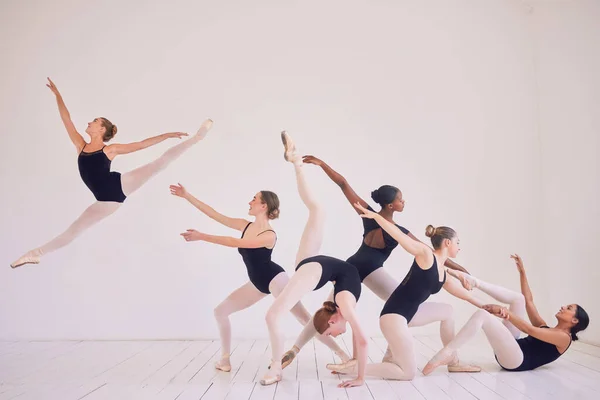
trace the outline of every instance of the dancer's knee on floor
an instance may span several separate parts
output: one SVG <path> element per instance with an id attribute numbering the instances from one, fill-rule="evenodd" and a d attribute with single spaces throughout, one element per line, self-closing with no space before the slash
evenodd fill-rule
<path id="1" fill-rule="evenodd" d="M 417 373 L 417 369 L 416 365 L 412 366 L 403 366 L 398 363 L 397 360 L 393 360 L 389 361 L 385 361 L 391 363 L 398 367 L 398 372 L 396 376 L 392 379 L 401 380 L 411 380 L 415 378 Z"/>

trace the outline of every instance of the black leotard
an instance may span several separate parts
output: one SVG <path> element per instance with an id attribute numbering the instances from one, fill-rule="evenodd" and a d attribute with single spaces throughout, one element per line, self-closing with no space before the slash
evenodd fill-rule
<path id="1" fill-rule="evenodd" d="M 78 157 L 78 164 L 80 175 L 83 181 L 93 194 L 98 201 L 123 203 L 127 196 L 123 192 L 121 184 L 121 174 L 118 172 L 110 172 L 111 161 L 104 152 L 102 147 L 102 149 L 89 153 L 81 151 Z"/>
<path id="2" fill-rule="evenodd" d="M 241 255 L 246 266 L 249 278 L 256 288 L 263 293 L 270 294 L 269 285 L 271 281 L 275 276 L 284 271 L 282 267 L 272 261 L 271 256 L 273 250 L 266 247 L 259 248 L 238 248 L 238 251 Z M 241 237 L 243 238 L 246 231 L 251 223 L 250 221 L 244 230 Z M 274 232 L 273 230 L 267 230 L 258 234 L 257 236 L 265 232 L 271 231 Z"/>
<path id="3" fill-rule="evenodd" d="M 503 369 L 510 371 L 529 371 L 554 361 L 562 355 L 558 350 L 555 345 L 540 340 L 531 336 L 527 336 L 516 340 L 523 353 L 523 362 L 518 368 L 510 369 L 501 366 L 496 356 L 496 360 Z M 541 326 L 541 328 L 550 328 L 547 326 Z"/>
<path id="4" fill-rule="evenodd" d="M 346 290 L 352 293 L 358 302 L 361 292 L 361 281 L 357 269 L 352 265 L 342 260 L 333 257 L 322 255 L 312 256 L 301 261 L 296 268 L 297 271 L 303 265 L 312 262 L 316 262 L 320 264 L 322 268 L 322 275 L 320 280 L 317 285 L 313 290 L 317 290 L 323 286 L 328 282 L 334 282 L 334 302 L 337 294 L 342 291 Z"/>
<path id="5" fill-rule="evenodd" d="M 355 254 L 345 260 L 356 267 L 359 273 L 361 282 L 371 273 L 377 269 L 383 267 L 384 263 L 398 244 L 398 242 L 385 231 L 379 225 L 375 220 L 367 218 L 363 218 L 364 233 L 363 234 L 363 241 L 360 247 Z M 376 229 L 381 229 L 385 245 L 385 248 L 376 248 L 368 246 L 364 241 L 368 233 Z M 399 229 L 406 234 L 410 232 L 405 228 L 396 224 Z M 375 211 L 368 205 L 368 210 Z"/>
<path id="6" fill-rule="evenodd" d="M 402 282 L 394 291 L 386 302 L 381 312 L 380 316 L 387 314 L 398 314 L 404 316 L 409 323 L 421 305 L 431 295 L 439 292 L 446 280 L 446 273 L 444 270 L 444 278 L 440 283 L 437 262 L 434 255 L 434 261 L 432 267 L 426 270 L 421 269 L 415 259 L 409 271 Z"/>

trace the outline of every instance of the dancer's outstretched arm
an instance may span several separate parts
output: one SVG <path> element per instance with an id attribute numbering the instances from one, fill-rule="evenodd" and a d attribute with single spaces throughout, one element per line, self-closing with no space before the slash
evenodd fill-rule
<path id="1" fill-rule="evenodd" d="M 483 302 L 471 295 L 469 291 L 462 286 L 460 285 L 458 281 L 450 277 L 447 277 L 443 287 L 447 292 L 458 298 L 466 301 L 470 303 L 479 308 L 482 308 L 484 304 Z M 455 276 L 448 270 L 446 270 L 449 275 Z"/>
<path id="2" fill-rule="evenodd" d="M 538 327 L 546 325 L 546 323 L 539 313 L 534 303 L 532 293 L 528 283 L 528 281 L 524 267 L 523 262 L 519 255 L 515 254 L 510 257 L 514 259 L 520 276 L 520 280 L 521 292 L 524 296 L 526 305 L 526 309 L 529 319 L 534 326 Z"/>
<path id="3" fill-rule="evenodd" d="M 176 185 L 170 185 L 171 194 L 185 199 L 195 207 L 210 218 L 230 228 L 242 231 L 250 223 L 245 219 L 228 217 L 218 212 L 192 195 L 179 183 Z"/>
<path id="4" fill-rule="evenodd" d="M 350 387 L 364 385 L 365 370 L 367 362 L 368 346 L 368 342 L 367 337 L 358 320 L 358 317 L 355 310 L 356 304 L 356 298 L 349 291 L 342 291 L 336 295 L 335 300 L 339 307 L 341 313 L 351 326 L 353 338 L 353 345 L 356 349 L 357 353 L 353 354 L 353 358 L 357 359 L 358 367 L 358 374 L 356 380 L 345 381 L 338 385 L 340 387 Z"/>
<path id="5" fill-rule="evenodd" d="M 232 237 L 211 235 L 197 231 L 198 230 L 189 229 L 185 232 L 180 234 L 187 241 L 196 241 L 200 240 L 204 241 L 229 247 L 242 248 L 257 248 L 266 247 L 270 248 L 273 247 L 276 239 L 275 232 L 269 231 L 255 237 L 243 238 L 236 238 Z"/>
<path id="6" fill-rule="evenodd" d="M 462 273 L 461 272 L 457 272 L 451 269 L 446 269 L 447 273 L 453 277 L 459 280 L 464 288 L 469 291 L 473 289 L 473 285 L 472 281 L 468 279 L 465 275 L 466 274 L 471 275 L 466 272 Z"/>
<path id="7" fill-rule="evenodd" d="M 408 252 L 415 257 L 428 256 L 432 259 L 433 254 L 430 248 L 422 242 L 413 239 L 400 230 L 395 224 L 387 220 L 379 214 L 369 210 L 364 207 L 359 203 L 355 203 L 354 206 L 362 212 L 360 217 L 373 219 L 394 239 Z"/>
<path id="8" fill-rule="evenodd" d="M 369 206 L 367 202 L 360 197 L 353 189 L 348 182 L 346 178 L 333 169 L 326 163 L 320 159 L 311 155 L 303 156 L 303 162 L 316 165 L 322 168 L 323 170 L 332 181 L 338 185 L 352 206 L 353 204 L 358 203 L 365 208 Z M 448 258 L 444 265 L 449 268 L 469 274 L 468 270 Z M 408 236 L 415 241 L 422 242 L 409 231 Z M 360 215 L 360 210 L 356 210 Z"/>
<path id="9" fill-rule="evenodd" d="M 366 202 L 359 196 L 357 194 L 343 176 L 334 170 L 327 164 L 321 160 L 311 155 L 306 155 L 308 156 L 303 156 L 303 162 L 316 165 L 322 168 L 323 170 L 332 181 L 338 185 L 352 206 L 357 203 L 366 208 L 370 205 Z M 360 212 L 355 209 L 356 212 L 360 214 Z"/>
<path id="10" fill-rule="evenodd" d="M 49 83 L 45 85 L 55 94 L 55 95 L 60 115 L 64 125 L 67 131 L 72 142 L 75 146 L 78 153 L 82 150 L 86 143 L 82 136 L 76 129 L 71 119 L 70 114 L 64 102 L 60 93 L 53 82 L 47 77 Z"/>
<path id="11" fill-rule="evenodd" d="M 496 316 L 508 320 L 519 330 L 524 333 L 545 342 L 550 343 L 558 347 L 565 348 L 571 343 L 571 336 L 567 333 L 563 331 L 537 327 L 522 319 L 505 307 L 493 304 L 486 304 L 481 308 Z"/>
<path id="12" fill-rule="evenodd" d="M 109 158 L 113 158 L 118 155 L 131 153 L 150 147 L 170 138 L 180 138 L 184 136 L 188 136 L 188 133 L 176 132 L 170 132 L 159 135 L 145 139 L 141 141 L 125 144 L 117 144 L 117 143 L 106 146 L 105 152 Z"/>

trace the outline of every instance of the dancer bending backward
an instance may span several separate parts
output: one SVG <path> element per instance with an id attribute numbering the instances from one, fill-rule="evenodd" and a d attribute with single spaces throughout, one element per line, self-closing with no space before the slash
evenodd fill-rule
<path id="1" fill-rule="evenodd" d="M 380 314 L 380 328 L 388 343 L 386 355 L 381 363 L 367 365 L 365 375 L 398 380 L 410 380 L 414 378 L 417 370 L 415 352 L 409 327 L 425 325 L 439 319 L 435 312 L 432 313 L 426 301 L 430 295 L 437 293 L 442 287 L 451 294 L 480 308 L 484 304 L 474 297 L 454 279 L 447 279 L 444 264 L 447 259 L 456 257 L 459 250 L 459 239 L 452 228 L 427 226 L 426 235 L 431 238 L 434 250 L 422 243 L 412 239 L 390 222 L 378 214 L 357 203 L 354 205 L 363 213 L 361 217 L 374 219 L 385 230 L 407 251 L 415 257 L 413 264 L 403 281 L 394 291 L 386 302 Z M 448 372 L 480 372 L 480 367 L 460 364 L 455 351 L 450 356 L 448 364 Z M 454 338 L 453 320 L 443 319 L 440 328 L 441 339 L 445 346 Z M 356 372 L 356 366 L 351 363 L 337 365 L 331 364 L 327 367 L 336 372 L 346 374 Z M 447 311 L 452 312 L 451 306 Z"/>
<path id="2" fill-rule="evenodd" d="M 346 331 L 346 321 L 352 326 L 354 356 L 358 361 L 358 378 L 353 380 L 342 382 L 339 387 L 361 386 L 364 381 L 364 372 L 367 356 L 367 338 L 357 318 L 355 308 L 361 292 L 360 278 L 356 268 L 344 261 L 319 254 L 324 232 L 324 217 L 323 210 L 313 197 L 305 179 L 302 160 L 296 151 L 290 136 L 282 131 L 282 139 L 285 147 L 284 158 L 294 165 L 299 195 L 308 209 L 309 214 L 296 257 L 296 271 L 283 291 L 268 310 L 266 320 L 269 331 L 272 353 L 270 369 L 261 382 L 264 386 L 281 380 L 282 375 L 281 358 L 283 354 L 283 336 L 279 328 L 279 323 L 283 314 L 297 303 L 306 294 L 323 286 L 328 282 L 334 283 L 334 302 L 326 302 L 323 308 L 316 313 L 314 318 L 315 322 L 322 321 L 328 325 L 324 333 L 334 337 Z"/>
<path id="3" fill-rule="evenodd" d="M 437 366 L 448 364 L 452 354 L 474 337 L 479 330 L 483 331 L 494 352 L 496 360 L 503 369 L 511 371 L 528 371 L 552 362 L 566 352 L 573 340 L 578 340 L 577 333 L 586 329 L 589 323 L 588 313 L 578 304 L 563 305 L 555 316 L 558 323 L 551 329 L 539 314 L 535 305 L 521 258 L 517 255 L 510 255 L 516 263 L 520 276 L 521 294 L 499 286 L 488 283 L 473 277 L 468 277 L 469 283 L 499 301 L 510 305 L 508 309 L 497 305 L 485 305 L 482 310 L 476 311 L 452 341 L 446 344 L 428 363 L 423 370 L 424 375 L 430 374 Z M 519 338 L 522 331 L 529 336 Z M 527 313 L 530 322 L 523 320 Z M 493 316 L 503 318 L 502 322 Z"/>
<path id="4" fill-rule="evenodd" d="M 372 219 L 363 218 L 364 233 L 361 245 L 354 255 L 346 260 L 357 268 L 362 283 L 381 299 L 386 302 L 392 293 L 398 286 L 399 282 L 382 267 L 398 243 L 391 235 L 384 230 Z M 398 188 L 390 185 L 384 185 L 371 193 L 372 199 L 381 206 L 380 215 L 415 241 L 420 241 L 411 232 L 402 226 L 395 224 L 393 218 L 395 212 L 403 212 L 405 204 L 402 193 Z M 320 166 L 330 179 L 339 186 L 354 210 L 360 214 L 353 206 L 357 202 L 370 211 L 374 211 L 366 201 L 359 197 L 344 177 L 318 158 L 309 155 L 303 157 L 303 162 Z M 299 352 L 317 333 L 313 323 L 308 323 L 297 339 L 292 349 L 287 351 L 282 359 L 282 368 L 287 367 Z M 453 325 L 453 314 L 450 305 L 439 303 L 427 303 L 428 315 L 438 318 L 428 322 L 440 321 L 447 325 Z M 449 268 L 468 273 L 463 267 L 448 258 L 444 265 Z M 331 301 L 331 293 L 327 299 Z"/>
<path id="5" fill-rule="evenodd" d="M 191 229 L 181 234 L 186 241 L 193 241 L 200 240 L 225 246 L 238 248 L 247 269 L 248 276 L 250 281 L 234 291 L 214 309 L 214 313 L 220 332 L 222 354 L 220 360 L 214 365 L 217 369 L 227 372 L 231 370 L 230 356 L 231 348 L 231 325 L 228 317 L 233 313 L 246 309 L 270 294 L 277 297 L 289 281 L 289 277 L 282 267 L 271 260 L 271 255 L 277 239 L 275 231 L 271 227 L 269 221 L 279 217 L 279 198 L 275 193 L 268 191 L 259 191 L 250 202 L 248 214 L 254 217 L 254 222 L 250 222 L 245 219 L 224 216 L 190 194 L 182 185 L 170 185 L 171 193 L 187 200 L 198 209 L 212 219 L 232 229 L 242 231 L 241 238 L 208 235 Z M 310 320 L 310 314 L 299 301 L 291 308 L 291 312 L 303 326 Z M 341 358 L 345 361 L 349 358 L 332 337 L 324 337 L 320 340 L 330 348 Z"/>
<path id="6" fill-rule="evenodd" d="M 180 138 L 188 134 L 178 132 L 168 133 L 148 138 L 142 141 L 126 144 L 104 145 L 117 134 L 117 127 L 104 117 L 99 117 L 88 123 L 85 131 L 91 138 L 90 143 L 86 142 L 74 125 L 60 93 L 52 81 L 48 79 L 48 86 L 55 94 L 61 118 L 70 138 L 78 153 L 78 166 L 81 178 L 93 194 L 97 201 L 89 207 L 61 234 L 42 246 L 29 251 L 11 264 L 12 269 L 27 264 L 39 264 L 41 256 L 52 252 L 69 244 L 84 231 L 114 213 L 128 197 L 187 150 L 204 138 L 213 123 L 210 119 L 203 123 L 196 135 L 166 151 L 162 156 L 150 163 L 123 174 L 110 170 L 112 160 L 119 155 L 135 152 L 157 144 L 169 138 Z"/>

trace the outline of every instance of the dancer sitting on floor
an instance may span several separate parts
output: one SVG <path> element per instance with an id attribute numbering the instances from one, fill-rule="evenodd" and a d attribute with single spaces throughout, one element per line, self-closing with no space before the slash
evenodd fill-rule
<path id="1" fill-rule="evenodd" d="M 499 301 L 509 305 L 509 309 L 493 304 L 483 306 L 483 310 L 477 310 L 464 326 L 451 341 L 430 360 L 423 370 L 425 376 L 439 366 L 447 364 L 452 358 L 452 354 L 474 337 L 479 330 L 483 331 L 494 352 L 496 360 L 503 369 L 511 371 L 529 371 L 552 362 L 566 352 L 573 340 L 578 340 L 577 333 L 586 329 L 589 323 L 589 316 L 582 307 L 576 304 L 563 305 L 555 315 L 557 322 L 556 326 L 550 328 L 539 314 L 535 305 L 521 258 L 517 255 L 511 255 L 515 262 L 520 275 L 521 294 L 505 288 L 485 282 L 474 277 L 466 277 L 472 286 L 486 293 Z M 522 332 L 529 336 L 519 339 Z M 528 314 L 529 322 L 524 320 L 525 314 Z M 502 321 L 495 317 L 501 317 Z"/>

